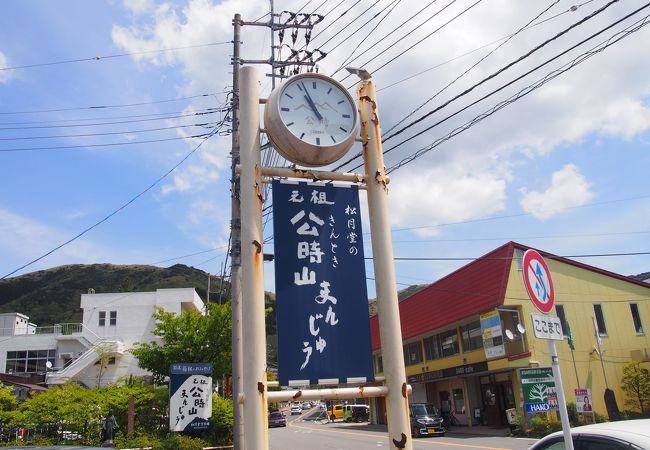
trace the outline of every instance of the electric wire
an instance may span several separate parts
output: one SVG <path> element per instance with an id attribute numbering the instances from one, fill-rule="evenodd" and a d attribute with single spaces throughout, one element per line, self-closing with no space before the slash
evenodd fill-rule
<path id="1" fill-rule="evenodd" d="M 354 54 L 368 38 L 370 38 L 377 29 L 383 22 L 395 9 L 400 4 L 402 0 L 394 0 L 385 8 L 374 16 L 371 20 L 373 20 L 381 14 L 384 10 L 392 5 L 391 9 L 378 21 L 375 25 L 357 44 L 348 57 L 344 58 L 343 62 L 342 62 L 334 73 L 339 71 L 346 66 L 348 62 L 354 57 Z M 347 36 L 349 37 L 345 39 L 332 49 L 327 52 L 330 53 L 336 48 L 348 40 L 352 36 Z M 364 24 L 362 27 L 366 25 Z"/>
<path id="2" fill-rule="evenodd" d="M 162 120 L 174 117 L 166 117 L 169 116 L 174 116 L 187 113 L 187 111 L 176 111 L 172 112 L 167 112 L 142 114 L 114 116 L 96 117 L 80 117 L 68 119 L 43 120 L 35 121 L 7 122 L 0 122 L 0 127 L 7 125 L 23 125 L 46 124 L 93 121 L 100 120 L 106 120 L 127 119 L 148 117 L 155 118 Z M 215 111 L 213 108 L 209 108 L 196 111 L 194 112 L 204 112 Z"/>
<path id="3" fill-rule="evenodd" d="M 148 122 L 161 120 L 181 118 L 216 114 L 227 111 L 224 109 L 210 109 L 201 111 L 164 117 L 165 118 L 153 118 L 119 121 L 100 122 L 80 124 L 56 125 L 29 126 L 21 127 L 0 127 L 0 130 L 16 130 L 39 129 L 67 128 L 88 127 L 108 125 Z"/>
<path id="4" fill-rule="evenodd" d="M 483 1 L 484 0 L 478 0 L 471 5 L 449 20 L 439 27 L 435 29 L 424 37 L 384 63 L 378 67 L 371 70 L 375 74 L 380 70 L 393 63 L 400 57 L 407 53 L 417 46 L 421 44 L 426 40 L 439 31 L 463 15 L 470 10 Z"/>
<path id="5" fill-rule="evenodd" d="M 199 255 L 216 251 L 221 250 L 222 250 L 226 247 L 216 247 L 214 248 L 213 248 L 196 252 L 166 259 L 148 263 L 148 265 L 155 265 L 186 258 Z"/>
<path id="6" fill-rule="evenodd" d="M 513 38 L 526 29 L 536 20 L 543 15 L 559 2 L 561 0 L 554 0 L 551 4 L 520 28 L 509 36 L 495 48 L 482 57 L 447 84 L 426 100 L 419 106 L 408 114 L 386 131 L 386 134 L 391 134 L 389 133 L 405 121 L 412 116 L 446 90 L 453 85 L 468 73 L 506 44 Z"/>
<path id="7" fill-rule="evenodd" d="M 66 108 L 43 109 L 16 111 L 0 111 L 0 115 L 30 114 L 35 113 L 57 112 L 81 110 L 92 110 L 114 108 L 123 108 L 148 105 L 174 102 L 199 98 L 202 98 L 214 96 L 218 94 L 223 94 L 223 92 L 218 93 L 212 93 L 200 94 L 189 96 L 179 97 L 171 99 L 166 99 L 143 102 L 138 102 L 122 104 L 95 105 L 91 106 L 72 107 Z"/>
<path id="8" fill-rule="evenodd" d="M 150 185 L 101 219 L 66 241 L 60 244 L 38 257 L 13 270 L 0 278 L 0 280 L 4 279 L 28 267 L 50 255 L 80 238 L 95 228 L 99 226 L 132 204 L 137 200 L 156 186 L 180 166 L 197 151 L 198 151 L 207 140 L 218 132 L 220 126 L 216 126 L 212 132 L 189 152 L 182 159 L 166 172 L 160 176 Z"/>
<path id="9" fill-rule="evenodd" d="M 535 47 L 478 82 L 440 105 L 432 110 L 381 140 L 385 142 L 402 133 L 453 102 L 473 91 L 473 90 L 529 57 L 536 52 L 567 33 L 577 27 L 592 19 L 620 0 L 611 0 L 607 4 L 581 19 Z M 597 36 L 624 20 L 625 18 L 616 22 L 576 44 L 561 52 L 554 57 L 537 66 L 508 83 L 493 91 L 488 95 L 473 103 L 470 106 L 488 97 L 530 74 L 542 67 Z M 633 13 L 639 12 L 642 8 Z"/>
<path id="10" fill-rule="evenodd" d="M 356 0 L 355 3 L 342 13 L 338 16 L 318 33 L 314 36 L 311 39 L 312 42 L 320 36 L 329 28 L 333 25 L 350 11 L 358 4 L 359 4 L 361 0 Z M 341 4 L 346 0 L 341 0 L 341 2 L 334 7 L 333 10 L 337 8 L 340 4 Z M 303 48 L 307 47 L 306 46 L 306 45 L 302 47 Z"/>
<path id="11" fill-rule="evenodd" d="M 405 20 L 401 23 L 395 27 L 388 33 L 382 37 L 376 40 L 373 45 L 366 49 L 347 63 L 352 63 L 378 45 L 384 40 L 396 32 L 402 27 L 408 23 L 417 16 L 436 2 L 438 0 L 432 0 L 418 11 Z M 336 75 L 342 68 L 338 68 L 337 71 L 332 74 L 332 76 Z"/>
<path id="12" fill-rule="evenodd" d="M 448 4 L 444 6 L 415 27 L 411 28 L 409 32 L 404 35 L 400 38 L 360 65 L 360 67 L 367 67 L 367 65 L 375 60 L 380 56 L 387 52 L 398 44 L 402 44 L 404 39 L 418 30 L 428 22 L 436 17 L 448 8 L 452 6 L 457 0 L 451 0 Z M 426 36 L 429 37 L 470 9 L 482 1 L 483 0 L 477 0 L 477 1 L 459 15 L 458 15 Z M 342 82 L 351 76 L 351 74 L 347 74 L 341 81 Z M 417 42 L 421 43 L 422 41 Z"/>
<path id="13" fill-rule="evenodd" d="M 203 139 L 212 136 L 212 132 L 192 135 L 179 137 L 164 138 L 135 141 L 122 142 L 102 143 L 91 144 L 73 145 L 37 147 L 10 148 L 0 149 L 0 153 L 4 153 L 36 151 L 65 150 L 68 150 L 84 148 L 93 148 L 108 147 L 132 145 L 136 145 L 163 142 L 199 138 Z"/>
<path id="14" fill-rule="evenodd" d="M 474 49 L 461 54 L 430 67 L 414 74 L 387 85 L 377 90 L 377 92 L 380 92 L 412 79 L 430 71 L 438 68 L 457 60 L 483 49 L 499 43 L 514 36 L 511 34 L 492 41 Z M 565 14 L 577 11 L 579 7 L 583 6 L 594 1 L 595 0 L 588 0 L 580 4 L 574 5 L 566 10 L 551 17 L 531 25 L 523 30 L 529 30 Z"/>
<path id="15" fill-rule="evenodd" d="M 230 44 L 231 41 L 217 42 L 170 48 L 168 49 L 160 49 L 144 51 L 107 55 L 65 60 L 43 63 L 39 63 L 16 66 L 8 67 L 0 67 L 0 71 L 4 71 L 22 69 L 40 67 L 66 64 L 93 61 L 123 57 L 167 52 L 198 48 L 221 45 Z"/>
<path id="16" fill-rule="evenodd" d="M 570 62 L 551 72 L 541 79 L 534 83 L 526 87 L 517 93 L 476 117 L 463 125 L 456 128 L 446 135 L 438 139 L 431 144 L 419 150 L 388 169 L 387 174 L 391 173 L 418 158 L 446 141 L 470 128 L 481 121 L 539 88 L 562 74 L 642 28 L 648 24 L 648 15 L 628 28 L 615 34 L 586 52 L 580 55 Z M 591 36 L 592 37 L 599 34 L 646 8 L 650 6 L 650 2 L 644 6 L 629 14 L 622 19 Z M 386 153 L 398 146 L 395 146 L 385 152 Z"/>
<path id="17" fill-rule="evenodd" d="M 201 123 L 184 124 L 172 126 L 152 128 L 145 129 L 117 131 L 98 133 L 85 133 L 79 134 L 57 135 L 33 136 L 8 137 L 6 138 L 0 137 L 0 141 L 38 140 L 39 139 L 67 138 L 88 137 L 115 135 L 126 135 L 164 131 L 183 128 L 202 127 L 210 127 L 216 124 L 216 122 L 207 122 Z"/>
<path id="18" fill-rule="evenodd" d="M 349 27 L 367 13 L 371 11 L 373 7 L 377 5 L 381 0 L 375 0 L 373 4 L 366 8 L 358 15 L 354 18 L 346 25 L 343 26 L 342 29 L 345 29 Z M 335 33 L 324 42 L 319 44 L 319 47 L 323 47 L 338 36 L 338 33 Z M 376 16 L 367 21 L 348 36 L 350 37 L 357 33 L 357 32 L 375 18 Z M 342 43 L 340 43 L 326 52 L 329 53 L 339 46 Z"/>

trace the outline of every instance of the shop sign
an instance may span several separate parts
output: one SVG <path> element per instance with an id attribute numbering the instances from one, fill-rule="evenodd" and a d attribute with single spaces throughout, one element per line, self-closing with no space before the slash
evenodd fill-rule
<path id="1" fill-rule="evenodd" d="M 533 313 L 531 315 L 534 326 L 534 334 L 536 338 L 550 340 L 564 340 L 560 318 L 556 316 L 552 316 L 544 314 L 537 314 Z"/>
<path id="2" fill-rule="evenodd" d="M 557 409 L 557 397 L 555 389 L 555 382 L 551 368 L 536 368 L 534 369 L 520 369 L 520 375 L 526 412 L 530 413 L 545 412 L 551 410 L 551 405 Z"/>
<path id="3" fill-rule="evenodd" d="M 455 377 L 488 371 L 488 363 L 484 361 L 478 363 L 463 365 L 445 369 L 427 372 L 407 377 L 409 382 L 423 382 Z"/>
<path id="4" fill-rule="evenodd" d="M 273 181 L 276 307 L 278 335 L 279 380 L 281 385 L 333 384 L 373 380 L 372 358 L 367 297 L 362 225 L 358 190 L 357 186 L 337 186 L 325 184 Z"/>
<path id="5" fill-rule="evenodd" d="M 576 408 L 578 413 L 593 413 L 592 398 L 591 389 L 587 388 L 578 388 L 574 390 L 576 402 Z"/>
<path id="6" fill-rule="evenodd" d="M 502 326 L 500 316 L 498 310 L 496 310 L 480 315 L 480 321 L 484 351 L 487 359 L 502 357 L 506 355 L 503 337 Z"/>
<path id="7" fill-rule="evenodd" d="M 170 430 L 175 432 L 205 430 L 209 429 L 212 412 L 212 365 L 208 363 L 177 363 L 170 366 L 170 402 L 169 419 Z"/>

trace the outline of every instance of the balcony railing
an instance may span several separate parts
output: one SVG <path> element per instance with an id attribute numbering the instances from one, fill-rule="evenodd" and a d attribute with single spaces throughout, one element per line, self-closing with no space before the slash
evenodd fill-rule
<path id="1" fill-rule="evenodd" d="M 57 335 L 70 335 L 81 334 L 84 328 L 82 323 L 68 323 L 64 324 L 57 324 L 50 326 L 44 326 L 40 327 L 32 325 L 24 328 L 0 328 L 0 335 L 4 336 L 21 335 L 19 336 L 28 335 L 48 335 L 52 334 Z"/>

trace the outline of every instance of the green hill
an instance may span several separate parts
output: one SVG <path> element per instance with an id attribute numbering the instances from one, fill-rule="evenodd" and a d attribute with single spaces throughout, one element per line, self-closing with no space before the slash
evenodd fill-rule
<path id="1" fill-rule="evenodd" d="M 29 316 L 30 321 L 40 326 L 52 325 L 56 323 L 81 322 L 82 312 L 79 307 L 81 294 L 92 288 L 97 293 L 153 291 L 159 288 L 194 288 L 205 302 L 208 274 L 201 270 L 179 264 L 166 268 L 144 265 L 128 265 L 94 264 L 92 265 L 68 265 L 35 272 L 0 281 L 0 313 L 19 312 Z M 219 297 L 220 284 L 219 279 L 212 278 L 210 301 L 216 301 Z M 230 288 L 226 282 L 223 290 Z M 228 293 L 224 293 L 224 302 Z"/>

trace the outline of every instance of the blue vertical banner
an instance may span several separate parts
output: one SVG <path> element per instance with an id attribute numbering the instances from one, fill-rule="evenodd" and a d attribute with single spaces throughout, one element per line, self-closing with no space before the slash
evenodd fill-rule
<path id="1" fill-rule="evenodd" d="M 290 385 L 354 383 L 373 380 L 368 304 L 358 187 L 354 186 L 339 186 L 301 182 L 273 181 L 276 310 L 278 335 L 279 379 L 281 385 Z"/>

